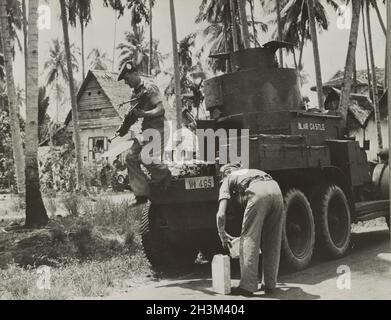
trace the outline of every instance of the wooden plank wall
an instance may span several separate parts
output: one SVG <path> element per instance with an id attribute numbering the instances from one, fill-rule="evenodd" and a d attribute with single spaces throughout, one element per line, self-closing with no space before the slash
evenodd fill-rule
<path id="1" fill-rule="evenodd" d="M 79 117 L 80 120 L 90 120 L 106 118 L 113 118 L 117 117 L 119 118 L 118 114 L 113 107 L 96 80 L 92 79 L 88 84 L 85 89 L 78 103 Z"/>

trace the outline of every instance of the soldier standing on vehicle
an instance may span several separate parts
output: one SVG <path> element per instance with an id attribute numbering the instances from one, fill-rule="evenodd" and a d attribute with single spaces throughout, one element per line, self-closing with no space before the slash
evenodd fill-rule
<path id="1" fill-rule="evenodd" d="M 126 158 L 129 176 L 129 184 L 135 195 L 136 199 L 136 204 L 146 203 L 150 196 L 150 186 L 146 176 L 140 168 L 141 162 L 151 175 L 151 184 L 165 188 L 171 179 L 171 173 L 166 165 L 162 163 L 162 155 L 164 151 L 164 131 L 165 111 L 163 103 L 163 98 L 157 86 L 150 80 L 142 80 L 138 73 L 136 68 L 132 62 L 126 62 L 119 74 L 118 81 L 125 80 L 125 83 L 133 89 L 132 99 L 137 105 L 134 109 L 126 115 L 121 127 L 117 130 L 117 134 L 122 137 L 126 135 L 133 124 L 139 119 L 143 119 L 142 126 L 142 131 L 149 129 L 155 129 L 160 136 L 161 142 L 159 150 L 154 149 L 154 154 L 150 156 L 154 159 L 153 163 L 145 163 L 141 157 L 142 148 L 150 141 L 145 141 L 141 138 L 135 140 Z"/>
<path id="2" fill-rule="evenodd" d="M 232 288 L 232 295 L 250 296 L 258 290 L 258 275 L 259 253 L 260 247 L 262 248 L 264 284 L 265 294 L 273 294 L 276 286 L 279 267 L 283 220 L 283 197 L 279 185 L 273 180 L 271 176 L 262 171 L 253 169 L 241 169 L 239 164 L 227 164 L 221 168 L 222 182 L 219 197 L 219 209 L 217 215 L 217 225 L 220 239 L 224 248 L 228 249 L 231 245 L 233 238 L 226 233 L 225 228 L 226 213 L 228 208 L 243 208 L 244 214 L 240 242 L 240 260 L 241 278 L 239 287 Z"/>

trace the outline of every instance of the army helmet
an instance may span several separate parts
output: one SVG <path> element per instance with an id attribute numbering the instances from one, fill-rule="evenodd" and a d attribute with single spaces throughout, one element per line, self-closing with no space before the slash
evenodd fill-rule
<path id="1" fill-rule="evenodd" d="M 133 61 L 127 61 L 122 67 L 119 74 L 118 79 L 118 81 L 120 81 L 124 79 L 125 74 L 130 74 L 138 71 Z"/>

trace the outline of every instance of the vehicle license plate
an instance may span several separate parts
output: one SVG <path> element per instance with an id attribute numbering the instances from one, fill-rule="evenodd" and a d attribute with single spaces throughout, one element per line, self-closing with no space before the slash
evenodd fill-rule
<path id="1" fill-rule="evenodd" d="M 214 178 L 212 177 L 198 177 L 194 178 L 186 178 L 185 181 L 185 186 L 186 190 L 205 189 L 215 188 L 214 187 Z"/>

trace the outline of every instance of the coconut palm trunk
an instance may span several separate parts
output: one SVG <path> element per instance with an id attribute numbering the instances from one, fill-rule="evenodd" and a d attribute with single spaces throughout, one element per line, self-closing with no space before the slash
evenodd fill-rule
<path id="1" fill-rule="evenodd" d="M 352 17 L 348 49 L 345 67 L 344 80 L 344 85 L 342 89 L 339 109 L 345 121 L 344 122 L 346 126 L 346 123 L 348 112 L 350 97 L 352 91 L 353 77 L 354 64 L 356 52 L 358 35 L 359 30 L 360 18 L 361 0 L 352 1 Z"/>
<path id="2" fill-rule="evenodd" d="M 24 40 L 24 52 L 25 72 L 25 87 L 26 101 L 27 99 L 27 56 L 27 37 L 28 39 L 27 30 L 27 18 L 26 1 L 24 0 L 22 0 L 22 4 L 23 22 L 23 34 Z"/>
<path id="3" fill-rule="evenodd" d="M 239 16 L 240 22 L 241 36 L 244 48 L 245 49 L 251 48 L 250 47 L 250 36 L 249 32 L 248 25 L 246 10 L 246 0 L 237 0 L 238 2 Z"/>
<path id="4" fill-rule="evenodd" d="M 317 32 L 315 21 L 314 8 L 314 0 L 307 0 L 308 13 L 309 17 L 309 21 L 311 37 L 312 42 L 314 59 L 316 76 L 317 91 L 318 101 L 318 106 L 320 110 L 324 110 L 323 101 L 323 87 L 321 71 L 321 67 L 319 50 Z"/>
<path id="5" fill-rule="evenodd" d="M 230 5 L 231 23 L 231 28 L 233 43 L 233 51 L 236 52 L 239 48 L 238 38 L 238 34 L 236 20 L 236 15 L 237 17 L 236 10 L 236 1 L 234 0 L 230 0 Z"/>
<path id="6" fill-rule="evenodd" d="M 375 62 L 374 55 L 371 24 L 370 11 L 370 5 L 369 1 L 366 1 L 366 14 L 368 34 L 368 42 L 370 62 L 371 66 L 372 94 L 372 100 L 374 105 L 375 111 L 375 119 L 377 130 L 378 141 L 378 145 L 379 151 L 383 148 L 383 142 L 381 128 L 381 124 L 379 107 L 379 103 L 377 85 L 377 79 Z"/>
<path id="7" fill-rule="evenodd" d="M 82 65 L 82 73 L 83 81 L 85 78 L 85 36 L 84 38 L 85 32 L 85 27 L 84 22 L 82 18 L 82 16 L 80 16 L 80 20 L 81 38 L 81 47 Z"/>
<path id="8" fill-rule="evenodd" d="M 0 41 L 2 44 L 4 55 L 8 101 L 11 131 L 13 154 L 16 171 L 17 189 L 20 196 L 23 197 L 25 192 L 25 167 L 23 146 L 22 141 L 19 122 L 19 112 L 17 108 L 15 85 L 13 71 L 13 57 L 12 53 L 10 33 L 7 15 L 6 1 L 0 1 L 1 34 L 2 39 Z"/>
<path id="9" fill-rule="evenodd" d="M 361 7 L 361 12 L 363 19 L 363 28 L 362 26 L 363 31 L 363 35 L 365 52 L 367 71 L 368 90 L 368 92 L 370 92 L 371 84 L 371 75 L 369 57 L 368 43 L 367 39 L 366 30 L 365 13 L 365 9 L 363 5 Z"/>
<path id="10" fill-rule="evenodd" d="M 170 0 L 170 7 L 171 27 L 172 37 L 173 59 L 174 68 L 175 88 L 175 98 L 176 114 L 177 128 L 180 129 L 182 125 L 182 104 L 181 91 L 180 76 L 179 63 L 177 34 L 175 13 L 174 0 Z"/>
<path id="11" fill-rule="evenodd" d="M 253 33 L 254 43 L 254 47 L 257 47 L 258 45 L 258 39 L 256 25 L 255 20 L 254 5 L 255 7 L 254 0 L 250 0 L 249 2 L 250 4 L 251 14 L 251 18 Z"/>
<path id="12" fill-rule="evenodd" d="M 277 0 L 276 3 L 277 16 L 278 32 L 278 40 L 281 41 L 283 40 L 283 33 L 281 21 L 281 0 Z M 284 64 L 283 57 L 283 50 L 281 49 L 279 49 L 279 55 L 280 65 L 282 68 Z"/>
<path id="13" fill-rule="evenodd" d="M 153 24 L 152 26 L 153 21 L 152 4 L 152 0 L 149 0 L 149 35 L 150 39 L 149 44 L 149 75 L 152 75 L 153 63 Z"/>
<path id="14" fill-rule="evenodd" d="M 386 28 L 380 12 L 377 2 L 377 0 L 373 0 L 375 1 L 372 1 L 373 7 L 374 7 L 380 24 L 383 32 L 386 37 L 387 35 L 387 30 Z"/>
<path id="15" fill-rule="evenodd" d="M 391 5 L 389 1 L 387 1 L 387 56 L 391 56 Z M 391 77 L 387 77 L 388 87 L 388 100 L 387 98 L 388 104 L 388 115 L 390 115 L 391 115 L 391 89 L 390 91 L 391 85 Z M 388 117 L 389 139 L 389 145 L 391 141 L 391 117 L 389 116 Z M 387 69 L 391 71 L 391 59 L 388 59 L 387 64 Z M 390 208 L 389 217 L 389 221 L 391 221 L 391 206 Z M 391 148 L 389 148 L 389 159 L 391 159 Z M 389 199 L 391 199 L 391 188 L 389 188 Z M 391 233 L 390 235 L 390 251 L 391 249 Z M 391 181 L 391 171 L 390 174 L 389 181 Z M 390 234 L 391 232 L 391 227 L 390 229 Z"/>
<path id="16" fill-rule="evenodd" d="M 40 227 L 46 225 L 48 221 L 48 217 L 43 202 L 40 190 L 38 159 L 38 146 L 39 142 L 38 131 L 38 98 L 39 94 L 38 79 L 38 42 L 39 34 L 37 25 L 38 17 L 38 0 L 29 0 L 28 36 L 28 64 L 26 119 L 26 196 L 26 222 L 25 226 L 31 228 Z"/>
<path id="17" fill-rule="evenodd" d="M 80 130 L 79 127 L 79 117 L 77 107 L 76 95 L 74 81 L 72 65 L 70 43 L 69 39 L 68 22 L 67 16 L 66 5 L 65 0 L 60 0 L 61 12 L 61 16 L 64 38 L 64 44 L 65 46 L 68 74 L 70 95 L 71 99 L 72 113 L 73 135 L 75 145 L 76 163 L 77 189 L 85 189 L 85 186 L 83 174 L 83 166 L 81 154 Z"/>

